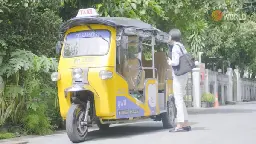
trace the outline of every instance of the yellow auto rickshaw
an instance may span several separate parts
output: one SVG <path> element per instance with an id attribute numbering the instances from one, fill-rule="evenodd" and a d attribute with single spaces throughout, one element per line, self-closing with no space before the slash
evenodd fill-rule
<path id="1" fill-rule="evenodd" d="M 80 142 L 85 141 L 88 133 L 88 128 L 97 123 L 100 130 L 107 130 L 111 124 L 134 122 L 141 120 L 151 119 L 155 121 L 162 121 L 164 128 L 170 128 L 174 126 L 176 114 L 174 99 L 172 95 L 172 79 L 171 68 L 167 63 L 167 56 L 165 51 L 168 47 L 167 43 L 170 35 L 157 29 L 150 25 L 139 20 L 121 17 L 99 17 L 97 11 L 91 7 L 87 9 L 80 9 L 76 17 L 63 24 L 60 31 L 63 35 L 61 39 L 57 44 L 56 51 L 60 56 L 58 68 L 58 72 L 52 73 L 51 77 L 52 81 L 56 81 L 58 88 L 58 95 L 61 115 L 66 122 L 66 129 L 69 139 L 73 142 Z"/>

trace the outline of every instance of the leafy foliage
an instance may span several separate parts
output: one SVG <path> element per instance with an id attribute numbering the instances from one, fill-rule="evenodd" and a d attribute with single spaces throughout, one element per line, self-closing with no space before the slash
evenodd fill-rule
<path id="1" fill-rule="evenodd" d="M 3 139 L 7 139 L 16 137 L 15 136 L 15 134 L 11 133 L 0 133 L 0 140 Z"/>
<path id="2" fill-rule="evenodd" d="M 30 51 L 35 54 L 50 56 L 54 56 L 54 49 L 58 34 L 57 33 L 58 28 L 61 23 L 61 19 L 56 15 L 56 11 L 52 11 L 57 9 L 55 5 L 57 2 L 48 3 L 44 2 L 36 2 L 23 0 L 20 2 L 15 2 L 15 0 L 10 2 L 6 3 L 6 11 L 5 9 L 4 14 L 1 19 L 5 20 L 1 23 L 0 36 L 2 38 L 0 41 L 0 49 L 5 49 L 7 54 L 17 49 L 25 49 Z M 49 8 L 49 7 L 53 7 L 53 10 Z M 51 4 L 52 6 L 48 5 Z"/>
<path id="3" fill-rule="evenodd" d="M 8 111 L 9 116 L 11 115 L 12 122 L 17 123 L 23 123 L 25 128 L 28 133 L 32 133 L 41 134 L 49 133 L 51 129 L 51 124 L 48 116 L 47 111 L 48 106 L 54 106 L 55 102 L 51 100 L 56 98 L 56 94 L 55 89 L 50 86 L 52 85 L 46 85 L 50 83 L 50 77 L 48 73 L 51 70 L 56 70 L 56 61 L 47 58 L 43 56 L 39 57 L 28 51 L 20 50 L 16 50 L 10 54 L 11 56 L 7 64 L 6 62 L 1 69 L 1 75 L 6 75 L 5 79 L 8 83 L 6 84 L 5 89 L 3 95 L 4 101 L 2 104 L 8 103 L 9 107 L 4 110 Z M 42 76 L 40 75 L 45 75 L 49 78 Z M 5 118 L 0 120 L 6 120 Z"/>
<path id="4" fill-rule="evenodd" d="M 11 1 L 5 0 L 0 2 L 0 12 L 4 13 L 0 18 L 2 19 L 0 31 L 0 60 L 4 60 L 0 62 L 0 75 L 4 81 L 4 85 L 3 89 L 0 93 L 0 126 L 8 125 L 21 127 L 23 131 L 29 134 L 47 134 L 56 128 L 55 125 L 59 126 L 62 120 L 55 117 L 60 114 L 56 104 L 57 98 L 56 88 L 55 84 L 50 81 L 50 72 L 57 70 L 57 62 L 55 59 L 46 57 L 54 56 L 53 50 L 58 34 L 58 29 L 62 21 L 57 12 L 60 1 L 36 1 L 24 0 L 20 1 L 16 0 Z"/>

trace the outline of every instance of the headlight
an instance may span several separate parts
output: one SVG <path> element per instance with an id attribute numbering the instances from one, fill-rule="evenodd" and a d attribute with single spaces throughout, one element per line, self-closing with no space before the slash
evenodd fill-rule
<path id="1" fill-rule="evenodd" d="M 57 72 L 53 72 L 51 75 L 51 80 L 54 81 L 58 81 L 60 78 L 60 74 Z"/>
<path id="2" fill-rule="evenodd" d="M 111 71 L 101 70 L 103 71 L 100 71 L 99 75 L 102 80 L 103 78 L 103 80 L 112 78 L 113 74 Z"/>
<path id="3" fill-rule="evenodd" d="M 82 81 L 83 80 L 82 73 L 83 75 L 83 70 L 79 68 L 75 68 L 75 70 L 74 68 L 72 72 L 73 80 L 76 81 Z"/>

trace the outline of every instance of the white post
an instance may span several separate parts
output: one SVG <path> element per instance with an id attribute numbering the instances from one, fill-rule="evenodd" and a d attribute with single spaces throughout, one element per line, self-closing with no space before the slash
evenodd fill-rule
<path id="1" fill-rule="evenodd" d="M 199 56 L 199 64 L 201 64 L 201 55 L 204 53 L 202 52 L 198 52 Z"/>
<path id="2" fill-rule="evenodd" d="M 192 73 L 193 79 L 193 106 L 196 108 L 200 108 L 201 106 L 201 97 L 200 82 L 200 68 L 196 67 L 198 68 L 195 68 L 192 70 L 193 74 Z"/>
<path id="3" fill-rule="evenodd" d="M 224 105 L 225 105 L 225 99 L 224 88 L 224 84 L 222 82 L 221 87 L 221 97 L 222 95 L 221 100 L 221 104 Z"/>
<path id="4" fill-rule="evenodd" d="M 247 84 L 247 100 L 250 100 L 250 81 L 248 79 Z"/>
<path id="5" fill-rule="evenodd" d="M 153 74 L 153 78 L 155 78 L 155 64 L 154 59 L 155 61 L 154 57 L 155 51 L 154 52 L 155 41 L 155 37 L 152 37 L 151 43 L 152 49 L 151 48 L 152 52 L 151 50 L 152 54 L 152 62 Z"/>
<path id="6" fill-rule="evenodd" d="M 249 88 L 248 79 L 246 82 L 246 95 L 245 99 L 248 100 L 249 94 Z"/>
<path id="7" fill-rule="evenodd" d="M 209 81 L 209 70 L 207 69 L 205 69 L 205 83 L 204 81 L 205 88 L 204 86 L 205 90 L 205 93 L 209 93 L 209 84 L 210 86 Z"/>
<path id="8" fill-rule="evenodd" d="M 240 74 L 238 69 L 233 70 L 235 71 L 237 78 L 237 88 L 235 89 L 237 89 L 236 93 L 238 94 L 236 95 L 237 97 L 236 101 L 241 102 L 242 100 L 242 96 L 241 98 L 242 91 L 240 90 L 242 90 L 241 86 L 242 86 L 241 82 L 242 82 L 240 78 Z"/>
<path id="9" fill-rule="evenodd" d="M 241 89 L 240 93 L 241 101 L 243 101 L 245 96 L 245 82 L 242 80 L 240 80 L 240 87 L 241 85 L 240 91 Z"/>
<path id="10" fill-rule="evenodd" d="M 216 96 L 218 93 L 218 100 L 220 96 L 219 97 L 220 94 L 218 92 L 218 83 L 219 85 L 218 80 L 218 73 L 214 71 L 213 74 L 214 72 L 214 95 Z"/>
<path id="11" fill-rule="evenodd" d="M 253 95 L 254 99 L 252 100 L 256 100 L 256 87 L 255 83 L 253 84 L 254 94 Z"/>
<path id="12" fill-rule="evenodd" d="M 230 102 L 234 101 L 233 98 L 233 83 L 232 72 L 232 68 L 227 68 L 227 73 L 226 73 L 228 76 L 228 80 L 227 95 L 227 101 Z"/>
<path id="13" fill-rule="evenodd" d="M 256 100 L 256 87 L 255 89 L 256 86 L 254 82 L 253 87 L 254 91 L 253 98 L 254 96 L 253 100 Z"/>
<path id="14" fill-rule="evenodd" d="M 249 94 L 249 99 L 251 102 L 252 98 L 252 82 L 250 81 Z"/>

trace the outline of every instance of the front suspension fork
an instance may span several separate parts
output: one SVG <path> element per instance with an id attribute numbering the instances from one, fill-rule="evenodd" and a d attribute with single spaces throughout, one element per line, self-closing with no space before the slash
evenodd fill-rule
<path id="1" fill-rule="evenodd" d="M 83 116 L 83 121 L 80 123 L 83 125 L 88 126 L 88 119 L 90 122 L 90 117 L 88 116 L 89 114 L 90 105 L 90 101 L 88 100 L 86 104 L 84 118 Z"/>

